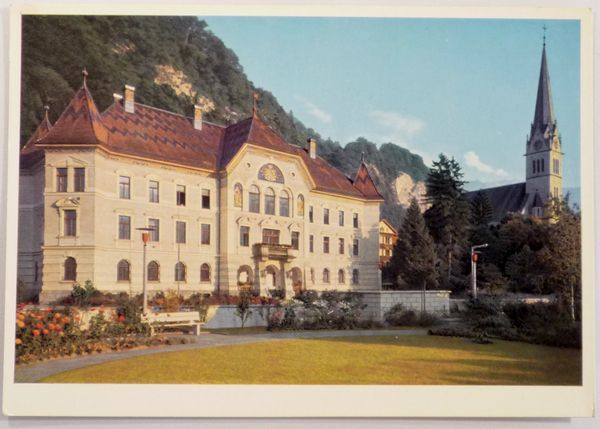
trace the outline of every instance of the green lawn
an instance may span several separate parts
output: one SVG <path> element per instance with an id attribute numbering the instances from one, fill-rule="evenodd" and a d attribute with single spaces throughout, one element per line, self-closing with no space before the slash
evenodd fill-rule
<path id="1" fill-rule="evenodd" d="M 576 385 L 581 383 L 581 356 L 579 350 L 555 348 L 515 342 L 498 341 L 490 345 L 478 345 L 466 339 L 429 336 L 374 336 L 300 340 L 287 340 L 164 353 L 116 361 L 71 371 L 46 378 L 42 382 L 63 383 L 154 383 L 255 384 L 458 384 L 533 385 Z"/>

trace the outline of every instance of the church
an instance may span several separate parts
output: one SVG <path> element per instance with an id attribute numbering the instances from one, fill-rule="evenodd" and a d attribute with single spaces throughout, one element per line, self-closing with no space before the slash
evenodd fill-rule
<path id="1" fill-rule="evenodd" d="M 507 213 L 514 213 L 527 214 L 539 217 L 543 217 L 545 207 L 550 199 L 562 197 L 562 159 L 561 142 L 553 105 L 549 72 L 547 60 L 546 45 L 544 39 L 533 123 L 526 141 L 525 161 L 526 181 L 519 183 L 484 189 L 467 193 L 467 197 L 472 200 L 478 192 L 485 192 L 488 196 L 494 212 L 493 221 L 498 223 Z"/>
<path id="2" fill-rule="evenodd" d="M 22 290 L 46 304 L 70 294 L 73 284 L 90 281 L 103 292 L 140 294 L 145 280 L 150 294 L 171 289 L 186 295 L 198 292 L 236 295 L 244 289 L 263 295 L 276 293 L 288 297 L 300 289 L 327 290 L 376 291 L 382 289 L 379 271 L 379 210 L 382 199 L 363 161 L 351 179 L 317 156 L 317 142 L 311 138 L 303 148 L 288 143 L 262 120 L 255 103 L 252 116 L 228 126 L 205 121 L 203 106 L 195 106 L 192 118 L 139 103 L 135 98 L 135 88 L 126 84 L 123 94 L 115 94 L 113 104 L 100 113 L 87 86 L 85 69 L 83 83 L 54 125 L 46 116 L 21 151 L 19 209 L 18 276 Z M 145 251 L 140 228 L 149 229 Z"/>

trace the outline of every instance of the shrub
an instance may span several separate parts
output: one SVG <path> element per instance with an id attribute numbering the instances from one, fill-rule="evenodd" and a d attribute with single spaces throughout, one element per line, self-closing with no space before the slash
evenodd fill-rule
<path id="1" fill-rule="evenodd" d="M 240 318 L 241 323 L 241 327 L 244 328 L 245 323 L 252 313 L 250 306 L 251 302 L 250 297 L 251 297 L 250 293 L 246 291 L 241 291 L 235 314 Z"/>
<path id="2" fill-rule="evenodd" d="M 164 296 L 164 311 L 169 312 L 176 312 L 180 310 L 181 302 L 182 300 L 180 295 L 176 291 L 172 290 L 168 290 Z"/>
<path id="3" fill-rule="evenodd" d="M 384 316 L 386 321 L 389 325 L 396 326 L 432 326 L 439 323 L 439 317 L 432 313 L 424 312 L 417 312 L 411 309 L 405 309 L 402 304 L 395 304 Z"/>

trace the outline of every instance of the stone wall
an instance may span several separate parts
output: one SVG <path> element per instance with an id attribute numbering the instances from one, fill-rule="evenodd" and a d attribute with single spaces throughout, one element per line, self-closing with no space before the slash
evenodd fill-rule
<path id="1" fill-rule="evenodd" d="M 241 328 L 241 323 L 240 319 L 236 314 L 237 305 L 220 305 L 218 306 L 210 306 L 208 310 L 204 327 L 206 329 Z M 250 308 L 252 312 L 244 325 L 246 327 L 267 327 L 267 316 L 270 306 L 255 305 L 251 305 Z"/>
<path id="2" fill-rule="evenodd" d="M 397 304 L 401 304 L 407 309 L 418 311 L 422 310 L 422 300 L 425 295 L 425 308 L 427 312 L 439 314 L 448 314 L 450 310 L 450 301 L 449 299 L 450 291 L 444 290 L 427 291 L 424 293 L 421 291 L 410 290 L 406 291 L 388 291 L 366 292 L 362 292 L 362 302 L 368 306 L 363 311 L 363 318 L 378 321 L 384 321 L 384 314 Z"/>

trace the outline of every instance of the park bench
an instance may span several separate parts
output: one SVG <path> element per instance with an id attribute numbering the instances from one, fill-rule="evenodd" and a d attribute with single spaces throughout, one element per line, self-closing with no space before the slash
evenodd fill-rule
<path id="1" fill-rule="evenodd" d="M 201 326 L 205 324 L 200 318 L 199 312 L 195 311 L 191 311 L 189 312 L 170 312 L 156 313 L 150 312 L 146 315 L 142 317 L 142 322 L 148 323 L 150 327 L 150 334 L 154 335 L 156 331 L 163 328 L 185 326 L 192 326 L 194 335 L 200 335 Z"/>

